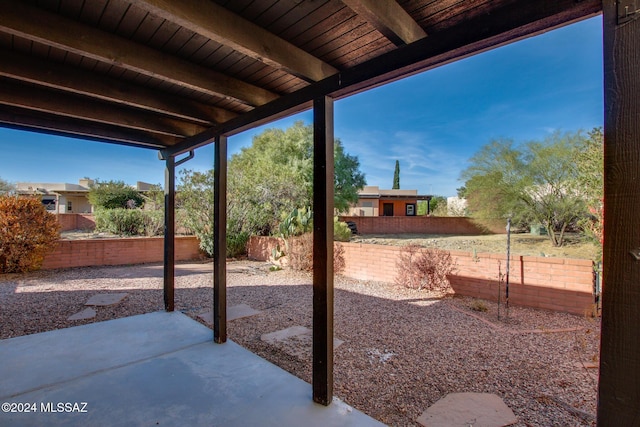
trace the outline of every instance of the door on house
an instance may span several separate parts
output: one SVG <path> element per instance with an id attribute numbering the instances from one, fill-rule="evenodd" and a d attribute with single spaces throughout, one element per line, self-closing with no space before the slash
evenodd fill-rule
<path id="1" fill-rule="evenodd" d="M 383 203 L 383 216 L 394 216 L 393 203 Z"/>

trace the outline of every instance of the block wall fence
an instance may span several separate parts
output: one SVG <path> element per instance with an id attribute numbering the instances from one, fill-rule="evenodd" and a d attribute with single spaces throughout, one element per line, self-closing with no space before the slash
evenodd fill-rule
<path id="1" fill-rule="evenodd" d="M 477 235 L 485 233 L 490 233 L 497 234 L 506 233 L 506 223 L 493 222 L 480 224 L 467 217 L 443 217 L 421 216 L 340 216 L 339 219 L 346 222 L 350 221 L 355 223 L 360 234 L 441 234 L 464 235 Z"/>
<path id="2" fill-rule="evenodd" d="M 510 260 L 509 287 L 509 300 L 511 304 L 571 313 L 581 315 L 588 315 L 593 312 L 594 296 L 593 285 L 594 281 L 593 262 L 589 260 L 520 256 L 512 256 Z M 451 255 L 456 264 L 456 272 L 449 277 L 453 290 L 458 294 L 496 301 L 498 297 L 499 272 L 506 273 L 506 255 L 452 251 Z M 393 283 L 397 274 L 396 263 L 402 247 L 397 246 L 351 243 L 340 243 L 344 250 L 346 268 L 343 274 L 352 278 Z M 271 237 L 252 237 L 248 244 L 248 254 L 251 259 L 268 260 L 279 239 Z M 504 283 L 501 288 L 501 297 L 504 302 Z"/>
<path id="3" fill-rule="evenodd" d="M 56 216 L 58 221 L 61 225 L 61 231 L 78 230 L 95 230 L 95 222 L 93 214 L 79 214 L 69 213 L 67 214 L 57 214 Z"/>
<path id="4" fill-rule="evenodd" d="M 49 269 L 109 265 L 122 265 L 137 264 L 163 261 L 164 253 L 164 237 L 153 237 L 151 238 L 102 239 L 70 240 L 59 240 L 54 251 L 46 256 L 41 269 Z M 199 240 L 194 236 L 176 236 L 175 241 L 175 261 L 183 261 L 203 258 L 199 249 Z"/>

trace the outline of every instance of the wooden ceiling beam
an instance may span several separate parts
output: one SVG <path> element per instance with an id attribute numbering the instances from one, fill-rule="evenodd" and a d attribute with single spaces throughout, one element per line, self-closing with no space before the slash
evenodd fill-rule
<path id="1" fill-rule="evenodd" d="M 196 65 L 176 57 L 120 37 L 40 9 L 19 1 L 0 0 L 0 29 L 7 33 L 68 51 L 119 67 L 163 80 L 216 97 L 232 98 L 252 106 L 259 106 L 276 99 L 278 95 L 267 90 L 201 66 Z"/>
<path id="2" fill-rule="evenodd" d="M 164 136 L 98 123 L 89 122 L 68 118 L 62 121 L 58 117 L 43 113 L 25 110 L 18 108 L 8 107 L 0 110 L 0 126 L 20 130 L 96 141 L 105 142 L 150 149 L 160 149 L 177 143 L 181 139 Z"/>
<path id="3" fill-rule="evenodd" d="M 44 89 L 30 85 L 25 85 L 3 78 L 0 82 L 0 104 L 48 113 L 55 115 L 111 125 L 180 138 L 197 134 L 208 128 L 203 126 L 160 116 L 93 100 L 87 98 Z"/>
<path id="4" fill-rule="evenodd" d="M 283 69 L 289 73 L 308 81 L 317 81 L 339 72 L 336 68 L 246 19 L 209 0 L 185 0 L 177 2 L 173 0 L 133 0 L 132 3 L 153 14 L 233 49 L 255 59 L 278 69 Z"/>
<path id="5" fill-rule="evenodd" d="M 128 106 L 154 112 L 208 126 L 228 121 L 238 115 L 228 110 L 204 104 L 188 99 L 170 95 L 148 88 L 103 76 L 96 78 L 95 74 L 81 69 L 44 61 L 10 51 L 0 49 L 0 55 L 3 59 L 0 63 L 0 76 L 6 77 L 55 89 L 66 91 Z"/>
<path id="6" fill-rule="evenodd" d="M 376 28 L 381 33 L 392 42 L 398 46 L 411 43 L 421 39 L 428 35 L 417 22 L 394 0 L 342 0 L 346 5 Z"/>

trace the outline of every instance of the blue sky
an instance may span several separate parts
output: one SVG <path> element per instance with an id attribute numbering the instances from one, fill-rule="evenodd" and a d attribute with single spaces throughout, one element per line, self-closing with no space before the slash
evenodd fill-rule
<path id="1" fill-rule="evenodd" d="M 468 159 L 483 145 L 496 138 L 511 138 L 519 142 L 542 139 L 551 132 L 586 130 L 603 124 L 602 51 L 601 17 L 597 17 L 509 45 L 335 102 L 335 136 L 342 141 L 347 152 L 358 157 L 368 184 L 388 188 L 392 186 L 395 161 L 399 160 L 401 168 L 401 189 L 418 189 L 420 194 L 452 196 L 462 184 L 458 175 L 468 164 Z M 164 183 L 163 162 L 158 160 L 156 151 L 65 138 L 0 128 L 0 178 L 13 182 L 76 182 L 85 176 L 102 180 L 122 180 L 133 185 L 137 181 Z M 267 127 L 287 128 L 296 120 L 311 122 L 311 112 L 305 112 L 229 138 L 229 154 L 251 144 L 252 138 Z M 209 146 L 196 150 L 196 158 L 184 164 L 184 169 L 205 170 L 213 165 L 213 148 Z"/>

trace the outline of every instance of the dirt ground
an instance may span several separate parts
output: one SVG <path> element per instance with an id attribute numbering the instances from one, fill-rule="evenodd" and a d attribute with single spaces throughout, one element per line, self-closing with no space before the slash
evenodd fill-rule
<path id="1" fill-rule="evenodd" d="M 416 244 L 426 247 L 436 247 L 449 250 L 471 251 L 475 250 L 478 253 L 507 253 L 507 234 L 464 236 L 438 235 L 410 234 L 395 235 L 387 234 L 384 235 L 362 235 L 354 237 L 351 241 L 356 242 L 373 244 L 396 245 Z M 593 243 L 586 241 L 580 235 L 572 233 L 566 237 L 566 243 L 561 247 L 553 247 L 548 236 L 539 236 L 526 233 L 511 234 L 510 251 L 512 255 L 538 256 L 589 259 L 596 259 L 597 253 L 597 248 Z"/>

